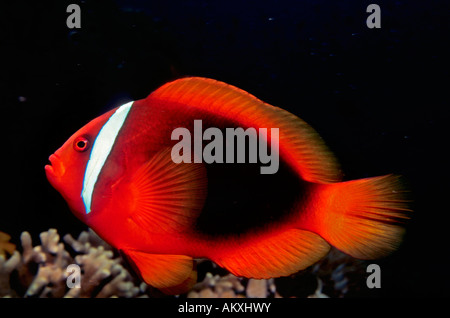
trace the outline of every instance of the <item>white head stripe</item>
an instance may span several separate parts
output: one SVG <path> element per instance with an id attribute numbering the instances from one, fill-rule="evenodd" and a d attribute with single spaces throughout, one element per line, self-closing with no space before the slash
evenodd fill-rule
<path id="1" fill-rule="evenodd" d="M 115 142 L 117 136 L 124 122 L 133 103 L 132 101 L 119 107 L 103 126 L 99 132 L 94 142 L 90 157 L 86 167 L 83 183 L 83 188 L 81 196 L 86 210 L 86 214 L 90 213 L 91 209 L 92 194 L 98 177 L 111 150 Z"/>

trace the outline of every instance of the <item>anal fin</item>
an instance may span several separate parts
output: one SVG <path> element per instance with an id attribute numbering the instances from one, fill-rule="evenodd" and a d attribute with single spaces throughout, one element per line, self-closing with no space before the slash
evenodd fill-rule
<path id="1" fill-rule="evenodd" d="M 159 290 L 168 295 L 176 295 L 183 294 L 191 290 L 193 287 L 197 282 L 197 269 L 196 262 L 194 259 L 193 264 L 193 268 L 188 278 L 179 284 L 171 287 L 161 288 Z"/>
<path id="2" fill-rule="evenodd" d="M 296 229 L 291 229 L 254 240 L 249 240 L 242 244 L 237 244 L 235 248 L 227 251 L 214 260 L 219 265 L 227 269 L 236 276 L 241 276 L 249 278 L 265 279 L 290 275 L 304 269 L 318 261 L 326 255 L 330 248 L 329 244 L 319 236 L 312 232 Z"/>

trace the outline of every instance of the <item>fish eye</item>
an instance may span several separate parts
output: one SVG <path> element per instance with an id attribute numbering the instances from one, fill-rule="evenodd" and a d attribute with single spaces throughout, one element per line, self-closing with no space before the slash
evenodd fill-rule
<path id="1" fill-rule="evenodd" d="M 89 147 L 89 141 L 86 137 L 82 136 L 76 138 L 73 145 L 75 150 L 79 152 L 83 152 L 87 150 Z"/>

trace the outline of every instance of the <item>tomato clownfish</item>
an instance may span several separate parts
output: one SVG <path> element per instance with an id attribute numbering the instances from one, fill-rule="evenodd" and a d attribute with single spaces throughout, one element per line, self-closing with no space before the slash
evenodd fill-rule
<path id="1" fill-rule="evenodd" d="M 237 276 L 260 279 L 290 275 L 315 263 L 326 255 L 331 245 L 356 258 L 369 259 L 383 257 L 397 248 L 404 232 L 402 224 L 410 216 L 398 175 L 389 175 L 343 182 L 337 162 L 315 130 L 299 118 L 284 110 L 267 104 L 241 89 L 212 79 L 190 77 L 167 83 L 143 99 L 120 106 L 91 121 L 72 136 L 49 159 L 51 164 L 44 166 L 48 180 L 67 202 L 72 212 L 106 241 L 121 252 L 144 281 L 168 294 L 178 294 L 189 290 L 196 281 L 196 258 L 208 258 Z M 201 120 L 203 128 L 214 127 L 224 131 L 229 127 L 278 128 L 277 152 L 279 159 L 276 173 L 262 174 L 257 163 L 198 162 L 186 163 L 173 161 L 173 150 L 178 141 L 173 139 L 172 132 L 181 126 L 193 133 L 195 120 Z"/>

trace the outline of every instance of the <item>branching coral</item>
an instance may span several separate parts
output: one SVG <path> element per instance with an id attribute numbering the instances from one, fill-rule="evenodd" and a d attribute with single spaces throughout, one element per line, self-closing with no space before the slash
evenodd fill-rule
<path id="1" fill-rule="evenodd" d="M 208 272 L 203 280 L 195 285 L 193 288 L 193 290 L 188 293 L 187 297 L 192 298 L 229 298 L 244 297 L 243 294 L 245 288 L 242 284 L 242 279 L 230 274 L 222 277 L 218 275 L 214 275 Z"/>
<path id="2" fill-rule="evenodd" d="M 23 232 L 21 236 L 22 254 L 16 251 L 8 260 L 0 255 L 0 296 L 6 296 L 13 297 L 22 295 L 11 287 L 10 276 L 13 271 L 17 272 L 19 285 L 25 286 L 26 290 L 22 296 L 27 297 L 135 297 L 143 289 L 136 286 L 131 274 L 120 264 L 121 260 L 120 256 L 115 256 L 111 248 L 97 237 L 92 231 L 82 232 L 77 241 L 70 235 L 65 235 L 64 240 L 73 250 L 75 254 L 74 258 L 66 249 L 66 245 L 60 241 L 60 237 L 55 228 L 40 234 L 41 245 L 33 246 L 31 237 L 28 232 Z M 70 264 L 77 264 L 81 270 L 80 275 L 80 288 L 69 288 L 67 281 L 71 272 L 67 270 Z"/>
<path id="3" fill-rule="evenodd" d="M 59 242 L 59 236 L 56 230 L 51 229 L 47 232 L 40 233 L 40 238 L 42 245 L 33 247 L 31 237 L 28 232 L 23 232 L 21 236 L 21 242 L 23 250 L 22 265 L 19 270 L 19 275 L 23 283 L 30 283 L 25 295 L 25 297 L 39 296 L 44 297 L 62 297 L 65 293 L 65 282 L 67 275 L 64 269 L 71 263 L 71 256 L 65 249 L 64 244 Z M 29 270 L 34 263 L 38 264 L 38 270 L 36 275 L 32 276 L 33 273 Z"/>
<path id="4" fill-rule="evenodd" d="M 193 288 L 187 295 L 188 298 L 241 298 L 245 297 L 250 298 L 265 298 L 276 294 L 276 287 L 273 279 L 266 280 L 248 279 L 237 277 L 231 274 L 228 274 L 224 276 L 214 275 L 210 272 L 207 272 L 204 279 L 196 284 Z"/>
<path id="5" fill-rule="evenodd" d="M 10 276 L 12 272 L 16 269 L 20 262 L 20 252 L 15 251 L 11 257 L 7 261 L 4 256 L 0 254 L 0 297 L 7 296 L 13 296 L 16 294 L 11 293 L 10 284 Z"/>

